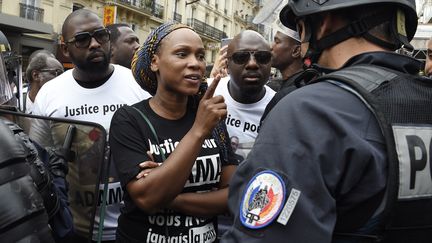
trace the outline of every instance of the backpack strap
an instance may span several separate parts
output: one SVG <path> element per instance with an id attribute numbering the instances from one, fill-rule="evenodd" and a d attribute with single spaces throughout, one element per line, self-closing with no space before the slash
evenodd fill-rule
<path id="1" fill-rule="evenodd" d="M 157 143 L 156 142 L 156 146 L 158 146 L 161 153 L 161 156 L 164 162 L 166 159 L 165 153 L 163 151 L 159 146 L 159 140 L 155 129 L 154 128 L 154 127 L 146 115 L 141 111 L 135 107 L 133 106 L 131 106 L 132 108 L 136 110 L 147 124 L 151 131 L 154 138 Z"/>
<path id="2" fill-rule="evenodd" d="M 388 173 L 386 190 L 382 194 L 374 196 L 366 205 L 362 205 L 354 214 L 347 215 L 347 217 L 338 217 L 337 221 L 341 221 L 336 223 L 334 236 L 349 234 L 351 230 L 359 229 L 366 224 L 369 219 L 374 216 L 382 210 L 382 219 L 378 226 L 376 231 L 377 235 L 364 235 L 352 234 L 353 237 L 368 238 L 374 241 L 379 241 L 382 237 L 384 231 L 390 223 L 390 213 L 397 200 L 399 168 L 398 159 L 392 151 L 396 151 L 391 125 L 385 117 L 375 97 L 372 93 L 375 89 L 399 76 L 396 71 L 390 70 L 386 68 L 370 65 L 357 65 L 322 76 L 310 83 L 315 83 L 325 81 L 338 86 L 350 92 L 359 98 L 375 116 L 385 140 L 387 150 L 388 162 Z M 351 219 L 363 219 L 355 222 Z"/>
<path id="3" fill-rule="evenodd" d="M 335 80 L 340 81 L 354 87 L 360 87 L 364 89 L 370 93 L 384 82 L 391 80 L 397 77 L 398 75 L 388 70 L 381 67 L 370 65 L 365 65 L 363 64 L 350 67 L 325 75 L 312 82 L 317 82 L 325 80 Z"/>

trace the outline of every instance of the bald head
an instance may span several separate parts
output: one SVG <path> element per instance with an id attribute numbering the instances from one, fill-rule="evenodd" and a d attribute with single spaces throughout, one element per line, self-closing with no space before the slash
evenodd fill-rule
<path id="1" fill-rule="evenodd" d="M 270 46 L 266 40 L 262 35 L 255 31 L 251 30 L 245 30 L 240 33 L 234 37 L 232 41 L 229 43 L 227 51 L 228 56 L 231 56 L 233 52 L 240 50 L 242 50 L 244 43 L 252 44 L 261 46 L 264 45 L 264 50 L 270 50 Z"/>
<path id="2" fill-rule="evenodd" d="M 77 10 L 68 15 L 65 20 L 62 27 L 62 35 L 64 39 L 68 39 L 71 37 L 67 36 L 69 27 L 74 21 L 77 17 L 80 19 L 95 18 L 95 17 L 99 19 L 98 15 L 95 13 L 87 9 L 81 9 Z"/>
<path id="3" fill-rule="evenodd" d="M 106 78 L 115 67 L 109 65 L 111 54 L 111 44 L 109 40 L 109 32 L 105 29 L 101 19 L 98 15 L 91 11 L 86 9 L 80 9 L 70 14 L 66 19 L 62 28 L 62 33 L 64 42 L 60 45 L 64 56 L 69 57 L 73 64 L 75 65 L 73 74 L 75 79 L 80 80 L 100 80 Z M 81 35 L 78 39 L 73 39 L 76 35 Z"/>
<path id="4" fill-rule="evenodd" d="M 233 39 L 228 46 L 227 55 L 228 59 L 227 66 L 230 76 L 229 87 L 229 91 L 232 97 L 238 102 L 246 104 L 254 103 L 260 100 L 264 96 L 266 91 L 264 87 L 265 84 L 269 79 L 271 67 L 271 51 L 269 43 L 257 32 L 250 30 L 245 30 L 233 38 Z"/>

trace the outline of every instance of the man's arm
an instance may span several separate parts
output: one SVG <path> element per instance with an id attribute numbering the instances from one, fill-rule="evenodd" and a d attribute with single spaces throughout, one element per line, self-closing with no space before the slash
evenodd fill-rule
<path id="1" fill-rule="evenodd" d="M 43 147 L 51 147 L 54 145 L 52 140 L 51 131 L 50 121 L 41 119 L 32 119 L 30 128 L 29 135 L 32 140 L 36 142 Z M 34 104 L 33 113 L 35 115 L 43 116 L 47 116 L 44 111 L 43 101 L 41 95 L 37 96 Z"/>

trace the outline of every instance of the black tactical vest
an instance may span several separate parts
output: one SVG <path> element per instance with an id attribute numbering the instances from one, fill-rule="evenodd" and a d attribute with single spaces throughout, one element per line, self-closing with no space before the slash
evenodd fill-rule
<path id="1" fill-rule="evenodd" d="M 38 192 L 34 182 L 30 176 L 31 167 L 28 160 L 28 152 L 22 143 L 17 140 L 13 132 L 4 120 L 0 118 L 0 206 L 0 242 L 54 242 L 48 224 L 48 216 L 45 211 L 43 199 Z"/>
<path id="2" fill-rule="evenodd" d="M 336 238 L 340 235 L 344 236 L 359 237 L 369 242 L 432 242 L 432 80 L 422 77 L 399 72 L 381 67 L 370 65 L 356 65 L 321 77 L 313 82 L 327 81 L 349 91 L 361 99 L 376 117 L 385 139 L 388 157 L 388 171 L 387 188 L 383 195 L 374 199 L 367 205 L 362 205 L 357 212 L 350 215 L 338 215 L 335 231 Z M 382 218 L 373 235 L 361 235 L 353 233 L 357 229 L 363 226 L 366 222 L 375 212 L 381 203 L 383 205 Z M 368 216 L 365 220 L 364 214 Z"/>

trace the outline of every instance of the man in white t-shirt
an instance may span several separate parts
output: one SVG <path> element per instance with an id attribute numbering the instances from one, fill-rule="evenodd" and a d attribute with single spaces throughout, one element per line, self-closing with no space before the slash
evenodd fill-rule
<path id="1" fill-rule="evenodd" d="M 225 99 L 228 113 L 225 120 L 230 137 L 234 136 L 239 139 L 238 149 L 237 150 L 240 155 L 247 156 L 258 134 L 261 117 L 267 104 L 271 100 L 275 93 L 272 89 L 265 85 L 269 79 L 270 75 L 272 54 L 270 46 L 266 40 L 257 32 L 250 30 L 245 30 L 233 38 L 228 46 L 227 55 L 227 65 L 229 76 L 221 79 L 214 95 L 222 95 Z"/>
<path id="2" fill-rule="evenodd" d="M 112 116 L 119 107 L 132 104 L 149 97 L 149 94 L 141 89 L 134 79 L 130 69 L 117 65 L 109 64 L 110 58 L 110 35 L 108 30 L 104 27 L 100 18 L 94 13 L 84 8 L 73 12 L 65 19 L 62 29 L 63 41 L 61 46 L 64 55 L 70 58 L 75 68 L 67 71 L 43 86 L 36 97 L 33 113 L 37 115 L 70 119 L 100 123 L 108 132 Z M 123 193 L 118 178 L 113 171 L 110 171 L 109 179 L 107 204 L 104 222 L 104 229 L 101 241 L 114 241 L 121 202 Z M 42 145 L 50 145 L 49 124 L 41 122 L 32 123 L 31 137 Z M 80 228 L 79 224 L 75 224 L 77 234 L 70 242 L 78 242 L 84 239 L 78 238 L 88 233 L 85 228 Z M 76 210 L 83 216 L 73 218 L 75 222 L 88 219 L 87 211 Z M 85 200 L 89 193 L 93 193 L 90 189 L 86 191 L 78 191 Z M 78 178 L 86 173 L 85 170 L 76 172 Z M 97 231 L 99 219 L 97 214 L 95 229 Z M 92 240 L 97 240 L 95 232 Z M 73 167 L 70 173 L 74 172 Z"/>
<path id="3" fill-rule="evenodd" d="M 227 108 L 227 116 L 225 120 L 230 138 L 236 138 L 235 142 L 237 147 L 236 153 L 241 157 L 245 158 L 251 149 L 254 143 L 259 131 L 260 120 L 265 108 L 276 92 L 265 85 L 269 81 L 272 55 L 269 43 L 257 32 L 250 30 L 245 30 L 233 38 L 233 40 L 229 43 L 227 53 L 227 67 L 229 76 L 221 79 L 214 95 L 223 95 Z M 232 218 L 225 216 L 219 216 L 219 221 L 218 232 L 220 236 L 232 225 Z"/>

